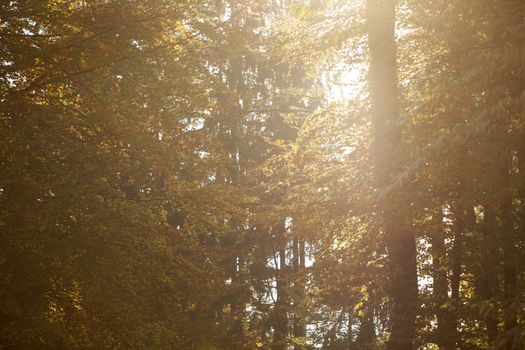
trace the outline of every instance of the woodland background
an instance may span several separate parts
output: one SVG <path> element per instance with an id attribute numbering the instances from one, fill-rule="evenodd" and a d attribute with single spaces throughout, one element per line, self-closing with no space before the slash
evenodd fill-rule
<path id="1" fill-rule="evenodd" d="M 521 0 L 353 0 L 8 0 L 0 2 L 0 349 L 292 349 L 525 349 L 525 3 Z"/>

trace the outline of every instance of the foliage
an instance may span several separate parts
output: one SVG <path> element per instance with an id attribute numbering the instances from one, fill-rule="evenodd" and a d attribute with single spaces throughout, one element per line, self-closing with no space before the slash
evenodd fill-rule
<path id="1" fill-rule="evenodd" d="M 417 349 L 524 349 L 525 339 L 525 163 L 524 106 L 525 88 L 525 4 L 521 0 L 453 1 L 396 1 L 397 59 L 390 63 L 397 73 L 399 99 L 390 119 L 378 119 L 377 85 L 387 97 L 387 78 L 374 75 L 374 44 L 369 41 L 378 13 L 369 10 L 387 0 L 350 1 L 332 0 L 105 1 L 15 0 L 0 3 L 0 349 L 287 349 L 394 349 L 390 336 L 396 325 L 396 293 L 404 288 L 396 258 L 408 235 L 416 244 L 418 289 L 416 333 L 407 340 Z M 357 71 L 357 82 L 345 81 Z"/>

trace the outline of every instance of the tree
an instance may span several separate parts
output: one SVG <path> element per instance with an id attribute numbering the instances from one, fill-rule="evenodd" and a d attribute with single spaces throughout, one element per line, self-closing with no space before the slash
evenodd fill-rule
<path id="1" fill-rule="evenodd" d="M 405 149 L 401 137 L 401 124 L 398 101 L 399 95 L 398 91 L 395 34 L 395 0 L 380 1 L 370 0 L 367 4 L 367 20 L 370 60 L 369 75 L 371 114 L 374 131 L 374 142 L 375 174 L 381 198 L 379 206 L 384 224 L 384 234 L 389 257 L 390 279 L 389 293 L 393 307 L 390 314 L 391 334 L 387 347 L 392 350 L 399 349 L 412 349 L 415 332 L 415 323 L 418 306 L 418 295 L 415 236 L 411 225 L 409 203 L 400 189 L 391 188 L 392 177 L 399 172 L 399 159 Z"/>

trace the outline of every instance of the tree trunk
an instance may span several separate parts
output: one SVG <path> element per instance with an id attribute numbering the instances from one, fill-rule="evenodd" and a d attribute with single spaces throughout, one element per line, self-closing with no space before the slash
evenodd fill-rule
<path id="1" fill-rule="evenodd" d="M 499 214 L 501 225 L 501 237 L 503 252 L 503 312 L 504 330 L 507 335 L 514 330 L 518 323 L 517 316 L 517 309 L 514 305 L 517 295 L 517 278 L 516 257 L 518 252 L 516 248 L 516 232 L 514 228 L 513 215 L 512 192 L 509 188 L 506 198 L 500 207 Z M 512 350 L 513 346 L 512 341 L 507 340 L 506 347 L 508 350 Z M 510 176 L 508 167 L 504 175 L 507 179 Z M 510 178 L 506 181 L 510 182 Z"/>
<path id="2" fill-rule="evenodd" d="M 276 235 L 280 246 L 279 249 L 279 268 L 277 271 L 277 278 L 276 282 L 277 298 L 275 305 L 274 316 L 274 334 L 271 349 L 274 350 L 285 350 L 287 346 L 288 326 L 288 317 L 287 313 L 288 309 L 288 288 L 286 268 L 286 239 L 284 231 L 284 223 L 278 225 L 277 229 L 279 230 Z"/>
<path id="3" fill-rule="evenodd" d="M 348 315 L 348 319 L 347 328 L 348 326 L 347 333 L 347 337 L 346 341 L 347 345 L 347 350 L 351 350 L 355 349 L 354 341 L 353 336 L 354 338 L 352 326 L 353 328 L 354 314 L 352 308 L 353 307 L 349 307 Z"/>
<path id="4" fill-rule="evenodd" d="M 369 83 L 374 140 L 373 151 L 376 164 L 375 177 L 378 189 L 385 192 L 378 204 L 383 216 L 385 240 L 389 256 L 390 286 L 388 290 L 392 305 L 390 317 L 391 333 L 387 346 L 388 350 L 412 350 L 418 304 L 418 295 L 416 253 L 416 246 L 410 218 L 410 206 L 396 188 L 388 190 L 391 176 L 400 170 L 399 157 L 402 153 L 402 145 L 399 109 L 396 63 L 395 20 L 395 0 L 367 0 L 367 21 L 370 59 L 369 74 Z"/>
<path id="5" fill-rule="evenodd" d="M 488 204 L 484 206 L 484 219 L 482 233 L 483 234 L 482 241 L 482 260 L 480 276 L 479 294 L 483 300 L 485 302 L 492 306 L 485 312 L 484 317 L 487 333 L 487 338 L 489 346 L 493 346 L 498 335 L 498 322 L 497 311 L 494 306 L 495 298 L 497 294 L 498 278 L 498 271 L 496 270 L 497 262 L 497 247 L 495 235 L 495 214 L 493 208 Z"/>
<path id="6" fill-rule="evenodd" d="M 448 323 L 448 331 L 446 335 L 454 349 L 456 348 L 458 339 L 457 329 L 458 323 L 457 317 L 461 305 L 460 294 L 460 287 L 462 271 L 462 262 L 465 226 L 465 210 L 462 204 L 457 204 L 454 213 L 454 225 L 453 229 L 454 235 L 454 239 L 451 254 L 451 272 L 450 285 L 451 293 Z"/>
<path id="7" fill-rule="evenodd" d="M 518 308 L 515 303 L 518 296 L 518 283 L 517 281 L 519 261 L 519 252 L 517 243 L 519 239 L 519 231 L 515 229 L 515 225 L 513 199 L 515 188 L 509 186 L 506 197 L 503 202 L 500 208 L 500 219 L 502 227 L 503 253 L 503 309 L 504 331 L 508 335 L 515 329 L 518 324 L 517 310 Z M 509 72 L 510 90 L 510 95 L 513 100 L 518 100 L 524 91 L 525 85 L 519 75 L 514 72 Z M 511 176 L 513 169 L 513 153 L 511 149 L 507 149 L 508 157 L 505 165 L 502 168 L 502 175 L 508 185 L 513 183 Z M 524 167 L 523 154 L 518 151 L 518 171 L 523 171 Z M 513 349 L 513 341 L 507 339 L 506 348 L 509 350 Z M 520 113 L 519 110 L 509 109 L 509 119 L 512 119 L 512 112 Z M 517 192 L 519 198 L 522 190 L 518 185 Z M 502 130 L 502 134 L 508 133 L 508 127 Z M 522 12 L 521 17 L 525 14 Z"/>
<path id="8" fill-rule="evenodd" d="M 452 350 L 456 349 L 456 320 L 448 305 L 449 303 L 447 273 L 445 237 L 443 222 L 443 213 L 441 208 L 433 214 L 433 222 L 430 240 L 431 244 L 432 260 L 433 294 L 435 304 L 435 312 L 437 320 L 437 326 L 435 334 L 435 341 L 442 350 Z"/>
<path id="9" fill-rule="evenodd" d="M 451 256 L 452 264 L 451 287 L 451 298 L 453 303 L 455 304 L 459 301 L 460 295 L 460 284 L 462 269 L 461 259 L 462 255 L 463 241 L 463 232 L 465 227 L 464 220 L 464 211 L 461 205 L 457 205 L 454 211 L 454 239 Z"/>
<path id="10" fill-rule="evenodd" d="M 231 317 L 233 321 L 232 328 L 232 339 L 234 343 L 237 348 L 241 348 L 244 341 L 244 331 L 243 326 L 245 314 L 245 309 L 244 298 L 242 288 L 242 282 L 240 279 L 240 273 L 242 266 L 242 262 L 240 257 L 234 259 L 232 277 L 232 285 L 235 289 L 234 300 L 230 303 L 231 311 Z"/>
<path id="11" fill-rule="evenodd" d="M 302 338 L 306 337 L 306 325 L 304 319 L 305 313 L 303 309 L 304 297 L 305 292 L 304 279 L 302 273 L 305 267 L 305 244 L 303 240 L 298 237 L 296 237 L 293 242 L 293 265 L 295 274 L 294 283 L 294 311 L 293 334 L 294 338 Z"/>

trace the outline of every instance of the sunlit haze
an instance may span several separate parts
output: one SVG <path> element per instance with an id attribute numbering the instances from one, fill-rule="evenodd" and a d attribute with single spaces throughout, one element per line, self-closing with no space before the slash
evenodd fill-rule
<path id="1" fill-rule="evenodd" d="M 525 0 L 405 0 L 0 0 L 0 350 L 525 350 Z"/>

